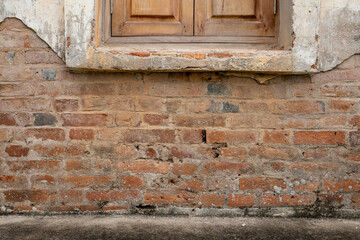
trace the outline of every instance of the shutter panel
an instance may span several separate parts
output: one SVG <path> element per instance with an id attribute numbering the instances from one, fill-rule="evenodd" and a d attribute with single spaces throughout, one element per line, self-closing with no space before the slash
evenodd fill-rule
<path id="1" fill-rule="evenodd" d="M 275 36 L 274 0 L 195 0 L 195 35 L 202 36 Z"/>
<path id="2" fill-rule="evenodd" d="M 186 35 L 193 35 L 193 0 L 114 0 L 113 4 L 112 25 L 112 36 L 163 36 Z"/>

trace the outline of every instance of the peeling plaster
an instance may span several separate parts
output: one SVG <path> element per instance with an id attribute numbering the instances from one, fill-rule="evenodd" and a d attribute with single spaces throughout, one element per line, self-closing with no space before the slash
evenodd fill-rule
<path id="1" fill-rule="evenodd" d="M 5 18 L 13 17 L 21 20 L 26 25 L 37 33 L 39 37 L 45 41 L 63 60 L 65 56 L 65 46 L 64 41 L 65 37 L 64 16 L 64 0 L 0 0 L 0 22 L 4 21 Z"/>
<path id="2" fill-rule="evenodd" d="M 202 60 L 182 58 L 176 51 L 164 52 L 166 56 L 153 55 L 143 58 L 128 54 L 133 50 L 139 51 L 139 48 L 133 49 L 126 49 L 113 54 L 106 48 L 95 48 L 92 44 L 92 37 L 95 15 L 95 0 L 1 0 L 0 5 L 0 22 L 9 16 L 18 18 L 31 28 L 61 57 L 66 59 L 66 63 L 70 68 L 127 71 L 187 71 L 191 70 L 198 71 L 243 71 L 266 72 L 288 72 L 301 73 L 325 71 L 330 70 L 351 56 L 360 53 L 360 0 L 292 0 L 293 14 L 292 18 L 293 22 L 292 26 L 294 40 L 292 49 L 288 51 L 264 51 L 254 50 L 250 53 L 243 49 L 236 49 L 232 51 L 238 55 L 225 59 L 206 58 Z M 141 48 L 140 50 L 151 52 L 151 49 Z"/>

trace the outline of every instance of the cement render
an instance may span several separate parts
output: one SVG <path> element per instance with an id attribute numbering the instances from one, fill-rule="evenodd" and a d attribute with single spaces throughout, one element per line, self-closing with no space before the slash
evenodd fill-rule
<path id="1" fill-rule="evenodd" d="M 300 218 L 296 219 L 286 218 L 238 218 L 196 217 L 140 216 L 135 215 L 125 216 L 113 216 L 91 215 L 76 216 L 67 215 L 63 216 L 4 216 L 0 217 L 0 239 L 4 240 L 11 239 L 118 239 L 175 239 L 179 240 L 186 239 L 247 239 L 247 240 L 258 239 L 360 239 L 360 220 L 326 219 L 304 219 Z"/>

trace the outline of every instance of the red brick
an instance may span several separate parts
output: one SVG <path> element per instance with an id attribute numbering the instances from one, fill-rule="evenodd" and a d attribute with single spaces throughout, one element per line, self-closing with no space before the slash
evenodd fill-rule
<path id="1" fill-rule="evenodd" d="M 135 108 L 137 112 L 162 112 L 163 107 L 164 105 L 162 101 L 162 99 L 158 98 L 146 97 L 143 98 L 137 98 L 135 101 Z M 126 94 L 128 93 L 123 93 Z"/>
<path id="2" fill-rule="evenodd" d="M 194 144 L 198 144 L 203 142 L 203 137 L 207 137 L 203 135 L 206 133 L 202 130 L 194 129 L 183 129 L 179 131 L 180 139 L 181 142 L 184 143 Z"/>
<path id="3" fill-rule="evenodd" d="M 255 131 L 246 131 L 248 130 L 240 131 L 241 130 L 235 131 L 225 131 L 209 130 L 211 131 L 207 131 L 207 143 L 252 143 L 256 142 L 256 138 L 257 134 Z"/>
<path id="4" fill-rule="evenodd" d="M 225 117 L 221 116 L 209 115 L 211 116 L 203 116 L 177 115 L 179 116 L 175 116 L 175 124 L 176 126 L 185 127 L 224 127 L 225 125 Z"/>
<path id="5" fill-rule="evenodd" d="M 34 175 L 31 178 L 32 186 L 33 188 L 37 188 L 40 186 L 35 184 L 38 184 L 55 185 L 57 181 L 56 181 L 55 177 L 48 175 Z"/>
<path id="6" fill-rule="evenodd" d="M 51 102 L 46 99 L 36 98 L 27 99 L 23 98 L 15 98 L 11 99 L 1 99 L 0 106 L 0 112 L 9 112 L 28 111 L 32 112 L 35 111 L 50 111 Z"/>
<path id="7" fill-rule="evenodd" d="M 9 130 L 7 129 L 0 129 L 0 142 L 6 142 L 10 141 L 10 137 Z"/>
<path id="8" fill-rule="evenodd" d="M 122 113 L 120 114 L 116 114 L 115 118 L 115 122 L 117 126 L 122 127 L 135 127 L 140 126 L 141 122 L 142 122 L 140 117 L 138 114 L 132 113 Z"/>
<path id="9" fill-rule="evenodd" d="M 171 147 L 169 150 L 168 158 L 174 158 L 183 159 L 187 158 L 200 159 L 210 159 L 215 157 L 215 150 L 209 147 L 187 146 L 185 145 L 182 146 L 180 145 L 174 147 Z"/>
<path id="10" fill-rule="evenodd" d="M 69 156 L 74 157 L 84 155 L 86 152 L 87 151 L 85 147 L 80 145 L 73 145 L 71 146 L 67 146 L 65 150 L 66 155 Z"/>
<path id="11" fill-rule="evenodd" d="M 180 56 L 185 58 L 199 60 L 204 60 L 206 58 L 206 54 L 204 53 L 181 53 Z"/>
<path id="12" fill-rule="evenodd" d="M 4 175 L 0 175 L 0 188 L 6 188 L 4 189 L 13 188 L 20 188 L 22 189 L 27 187 L 28 185 L 28 181 L 26 177 L 27 176 L 22 176 Z"/>
<path id="13" fill-rule="evenodd" d="M 308 149 L 303 152 L 303 158 L 309 160 L 315 160 L 327 157 L 329 153 L 328 154 L 328 149 L 320 148 L 316 148 L 314 149 Z"/>
<path id="14" fill-rule="evenodd" d="M 132 143 L 138 142 L 141 143 L 174 143 L 175 141 L 175 131 L 173 130 L 159 129 L 135 129 L 131 130 L 127 130 L 125 133 L 125 142 Z"/>
<path id="15" fill-rule="evenodd" d="M 342 191 L 360 191 L 360 179 L 325 179 L 327 180 L 323 180 L 323 189 L 326 191 L 337 191 L 335 192 Z"/>
<path id="16" fill-rule="evenodd" d="M 172 170 L 175 175 L 192 175 L 198 170 L 198 166 L 194 164 L 186 163 L 174 163 L 172 167 Z"/>
<path id="17" fill-rule="evenodd" d="M 114 202 L 112 201 L 127 200 L 132 200 L 138 197 L 138 191 L 136 190 L 124 190 L 122 191 L 111 191 L 107 192 L 103 191 L 97 191 L 89 192 L 86 194 L 86 198 L 91 202 L 100 201 L 104 202 L 105 201 Z"/>
<path id="18" fill-rule="evenodd" d="M 316 200 L 316 194 L 312 193 L 314 194 L 293 195 L 295 196 L 289 195 L 279 195 L 281 196 L 275 195 L 266 195 L 261 197 L 260 200 L 260 206 L 309 206 L 314 205 Z"/>
<path id="19" fill-rule="evenodd" d="M 167 162 L 163 162 L 147 160 L 148 161 L 138 161 L 124 162 L 126 163 L 121 162 L 117 164 L 118 171 L 123 172 L 123 171 L 127 171 L 141 173 L 150 173 L 167 174 L 169 171 L 169 163 Z"/>
<path id="20" fill-rule="evenodd" d="M 353 126 L 358 128 L 359 130 L 360 126 L 360 116 L 356 116 L 358 115 L 354 116 L 349 120 L 349 124 Z"/>
<path id="21" fill-rule="evenodd" d="M 98 132 L 97 139 L 101 141 L 109 141 L 117 143 L 118 142 L 122 142 L 123 140 L 123 132 L 121 129 L 113 128 L 115 129 L 109 128 L 102 128 L 98 130 Z"/>
<path id="22" fill-rule="evenodd" d="M 104 206 L 103 209 L 105 211 L 115 211 L 126 210 L 129 208 L 126 206 Z"/>
<path id="23" fill-rule="evenodd" d="M 313 192 L 318 190 L 318 187 L 320 183 L 318 182 L 307 182 L 304 184 L 300 183 L 298 184 L 294 184 L 294 189 L 297 191 L 304 191 Z"/>
<path id="24" fill-rule="evenodd" d="M 150 53 L 148 52 L 131 52 L 130 55 L 140 57 L 149 57 L 150 55 Z"/>
<path id="25" fill-rule="evenodd" d="M 37 51 L 26 51 L 25 54 L 26 64 L 52 64 L 56 63 L 61 64 L 62 62 L 59 58 L 55 56 L 55 54 L 49 51 L 41 51 L 35 50 Z"/>
<path id="26" fill-rule="evenodd" d="M 219 162 L 217 163 L 209 163 L 205 165 L 203 170 L 205 174 L 215 174 L 219 172 L 222 173 L 242 174 L 247 174 L 252 173 L 254 172 L 254 168 L 253 164 L 249 163 L 241 163 L 223 162 Z"/>
<path id="27" fill-rule="evenodd" d="M 249 151 L 250 156 L 259 156 L 260 158 L 269 159 L 273 159 L 290 160 L 295 159 L 297 156 L 297 150 L 295 149 L 284 148 L 280 148 L 266 147 L 261 146 L 257 147 L 254 147 L 250 148 L 250 153 Z"/>
<path id="28" fill-rule="evenodd" d="M 149 114 L 145 114 L 143 117 L 143 122 L 151 126 L 164 126 L 168 125 L 169 121 L 169 116 L 167 115 Z"/>
<path id="29" fill-rule="evenodd" d="M 64 121 L 63 126 L 89 126 L 105 126 L 107 122 L 108 116 L 109 115 L 103 114 L 62 114 L 61 116 L 63 120 Z"/>
<path id="30" fill-rule="evenodd" d="M 8 161 L 7 164 L 11 172 L 24 171 L 44 170 L 49 171 L 54 170 L 58 170 L 60 167 L 60 161 L 58 160 L 42 160 L 38 161 L 34 160 L 28 161 Z"/>
<path id="31" fill-rule="evenodd" d="M 127 188 L 138 188 L 144 185 L 144 183 L 142 179 L 136 176 L 132 176 L 128 175 L 129 176 L 121 176 L 121 186 Z"/>
<path id="32" fill-rule="evenodd" d="M 263 190 L 274 190 L 274 186 L 280 187 L 284 190 L 286 188 L 286 184 L 283 179 L 274 178 L 268 177 L 255 177 L 251 178 L 240 178 L 239 181 L 239 189 L 242 190 L 262 189 Z"/>
<path id="33" fill-rule="evenodd" d="M 102 96 L 115 95 L 115 91 L 116 89 L 114 84 L 112 83 L 105 83 L 107 82 L 99 83 L 92 83 L 88 81 L 85 81 L 88 83 L 81 83 L 80 81 L 76 81 L 76 82 L 68 84 L 64 83 L 63 86 L 62 91 L 62 95 L 69 96 L 84 96 L 88 95 L 97 96 Z M 88 78 L 91 76 L 87 75 L 82 75 L 86 78 Z M 78 75 L 76 79 L 78 80 L 82 77 Z"/>
<path id="34" fill-rule="evenodd" d="M 59 112 L 74 112 L 78 111 L 79 107 L 79 101 L 75 99 L 58 99 L 54 101 L 54 106 L 56 111 Z"/>
<path id="35" fill-rule="evenodd" d="M 26 147 L 23 147 L 19 145 L 14 145 L 6 147 L 5 151 L 8 155 L 10 157 L 26 157 L 28 154 L 30 149 Z"/>
<path id="36" fill-rule="evenodd" d="M 188 193 L 170 194 L 163 194 L 149 193 L 145 193 L 144 196 L 145 203 L 160 203 L 173 204 L 190 203 L 194 203 L 195 201 L 195 195 L 193 194 Z"/>
<path id="37" fill-rule="evenodd" d="M 245 148 L 221 148 L 221 156 L 226 157 L 224 158 L 229 158 L 242 160 L 246 159 L 247 155 L 247 149 Z"/>
<path id="38" fill-rule="evenodd" d="M 200 197 L 200 201 L 202 204 L 202 206 L 209 207 L 223 207 L 225 204 L 225 197 L 224 195 L 220 195 L 216 193 L 211 193 L 213 194 L 201 194 Z"/>
<path id="39" fill-rule="evenodd" d="M 177 81 L 172 79 L 162 82 L 155 81 L 150 83 L 149 82 L 149 87 L 148 94 L 151 96 L 165 96 L 173 97 L 196 96 L 204 96 L 206 93 L 206 86 L 207 85 L 202 82 L 198 81 L 191 81 L 193 82 L 186 81 L 187 78 L 185 74 L 181 73 L 181 75 L 183 79 Z"/>
<path id="40" fill-rule="evenodd" d="M 69 135 L 70 139 L 77 140 L 93 140 L 94 138 L 94 131 L 91 129 L 71 129 L 69 133 Z"/>
<path id="41" fill-rule="evenodd" d="M 118 157 L 127 159 L 131 158 L 135 158 L 137 155 L 137 149 L 133 146 L 120 145 L 118 146 L 117 146 L 115 151 L 116 151 Z"/>
<path id="42" fill-rule="evenodd" d="M 243 99 L 259 99 L 284 98 L 287 96 L 287 92 L 285 87 L 278 87 L 277 85 L 273 84 L 266 85 L 250 84 L 241 84 L 233 86 L 232 91 L 232 95 L 233 97 L 237 97 Z"/>
<path id="43" fill-rule="evenodd" d="M 250 207 L 254 205 L 254 203 L 255 199 L 253 195 L 246 195 L 234 194 L 230 194 L 229 197 L 229 206 L 232 207 Z"/>
<path id="44" fill-rule="evenodd" d="M 77 190 L 66 190 L 68 191 L 63 191 L 56 195 L 58 196 L 58 201 L 64 204 L 78 204 L 82 203 L 83 199 L 83 191 Z"/>
<path id="45" fill-rule="evenodd" d="M 204 185 L 202 181 L 196 179 L 193 179 L 189 180 L 184 180 L 183 184 L 179 187 L 179 190 L 183 190 L 195 192 L 202 191 L 204 189 Z"/>
<path id="46" fill-rule="evenodd" d="M 282 101 L 276 102 L 272 104 L 272 112 L 275 114 L 308 114 L 323 113 L 325 110 L 325 104 L 322 102 L 318 101 L 296 100 L 288 100 L 286 101 Z"/>
<path id="47" fill-rule="evenodd" d="M 349 160 L 351 161 L 360 162 L 360 152 L 351 152 L 348 157 Z"/>
<path id="48" fill-rule="evenodd" d="M 327 112 L 350 112 L 355 110 L 355 101 L 339 100 L 331 100 L 328 104 L 328 108 Z"/>
<path id="49" fill-rule="evenodd" d="M 330 145 L 338 145 L 345 144 L 345 133 L 342 131 L 298 131 L 294 132 L 294 143 L 297 144 L 308 144 L 323 145 L 321 144 Z"/>
<path id="50" fill-rule="evenodd" d="M 288 167 L 292 170 L 294 169 L 296 170 L 300 169 L 304 171 L 310 172 L 321 171 L 332 171 L 339 166 L 337 166 L 337 165 L 325 163 L 295 163 L 297 164 L 292 164 Z"/>
<path id="51" fill-rule="evenodd" d="M 289 137 L 290 133 L 289 131 L 273 130 L 267 130 L 269 131 L 265 131 L 263 140 L 265 144 L 266 143 L 283 144 L 288 144 L 289 142 Z"/>
<path id="52" fill-rule="evenodd" d="M 27 126 L 31 124 L 30 119 L 30 115 L 25 113 L 8 114 L 4 113 L 0 113 L 0 125 L 13 126 Z"/>
<path id="53" fill-rule="evenodd" d="M 327 207 L 341 207 L 343 204 L 343 195 L 337 194 L 318 194 L 318 199 L 320 200 L 320 204 Z"/>
<path id="54" fill-rule="evenodd" d="M 351 206 L 358 208 L 360 207 L 360 194 L 353 194 L 351 198 Z"/>
<path id="55" fill-rule="evenodd" d="M 90 168 L 89 163 L 88 163 L 83 160 L 69 160 L 67 161 L 66 162 L 66 171 L 74 171 L 89 170 Z"/>
<path id="56" fill-rule="evenodd" d="M 49 200 L 49 194 L 47 191 L 41 190 L 7 190 L 9 191 L 4 191 L 5 200 L 9 202 L 20 202 L 27 201 L 27 200 L 34 203 L 45 202 Z"/>
<path id="57" fill-rule="evenodd" d="M 74 186 L 77 187 L 90 187 L 106 185 L 110 184 L 111 180 L 111 177 L 109 176 L 65 176 L 61 178 L 64 183 L 69 183 Z"/>
<path id="58" fill-rule="evenodd" d="M 350 132 L 349 135 L 350 145 L 352 146 L 356 146 L 360 145 L 360 131 L 355 131 L 357 132 Z"/>
<path id="59" fill-rule="evenodd" d="M 65 139 L 65 133 L 63 129 L 51 128 L 39 128 L 35 129 L 27 129 L 23 131 L 22 130 L 18 131 L 14 131 L 14 138 L 18 140 L 26 139 L 29 138 L 33 138 L 40 139 L 43 141 L 49 140 L 58 141 L 64 141 Z"/>
<path id="60" fill-rule="evenodd" d="M 224 58 L 228 58 L 233 56 L 232 54 L 226 53 L 210 53 L 209 52 L 208 57 Z"/>

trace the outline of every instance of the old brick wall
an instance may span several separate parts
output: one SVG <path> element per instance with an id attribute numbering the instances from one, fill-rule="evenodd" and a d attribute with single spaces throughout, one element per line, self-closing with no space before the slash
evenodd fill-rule
<path id="1" fill-rule="evenodd" d="M 212 214 L 238 212 L 245 214 L 273 215 L 273 209 L 313 215 L 336 215 L 338 211 L 357 212 L 360 206 L 360 116 L 359 111 L 360 81 L 360 56 L 354 56 L 333 71 L 311 76 L 285 76 L 276 78 L 266 85 L 260 85 L 251 79 L 212 73 L 70 73 L 61 60 L 29 29 L 17 20 L 8 18 L 0 26 L 0 212 L 42 211 L 47 212 L 88 211 L 113 211 L 132 212 L 155 211 L 166 213 L 188 213 L 192 211 Z"/>

